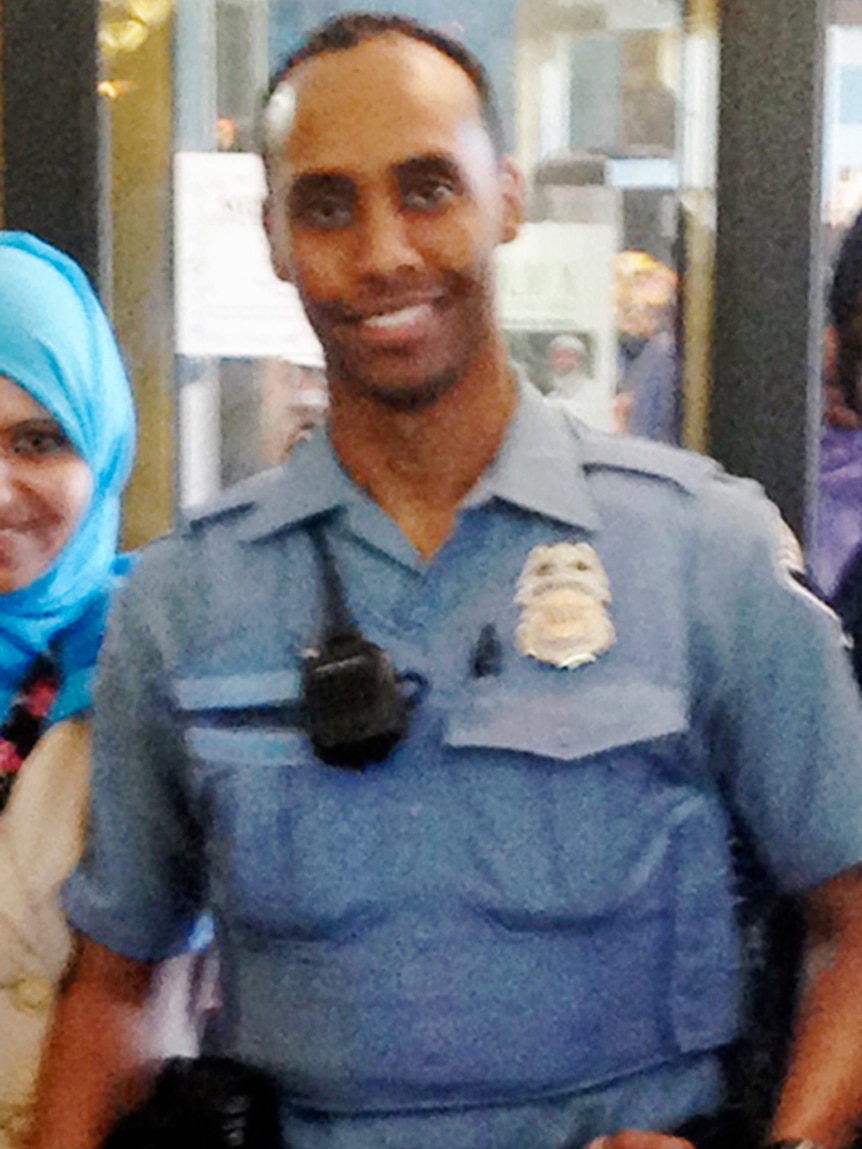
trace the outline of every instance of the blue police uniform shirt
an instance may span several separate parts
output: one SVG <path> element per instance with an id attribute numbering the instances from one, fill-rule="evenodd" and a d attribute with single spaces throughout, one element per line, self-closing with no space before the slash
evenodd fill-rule
<path id="1" fill-rule="evenodd" d="M 719 1051 L 739 1027 L 741 979 L 725 791 L 751 831 L 762 858 L 785 890 L 806 890 L 862 858 L 861 708 L 834 617 L 792 581 L 782 560 L 782 524 L 755 484 L 730 478 L 703 457 L 589 431 L 525 385 L 502 450 L 464 503 L 453 535 L 430 562 L 423 562 L 392 520 L 349 479 L 323 433 L 297 449 L 287 466 L 233 490 L 176 536 L 150 546 L 114 611 L 98 687 L 92 818 L 88 850 L 64 894 L 73 925 L 100 943 L 137 959 L 158 960 L 182 950 L 204 907 L 213 913 L 221 964 L 223 1006 L 208 1047 L 274 1071 L 284 1092 L 284 1130 L 293 1149 L 557 1149 L 624 1127 L 668 1128 L 720 1104 Z M 386 761 L 356 774 L 317 761 L 300 724 L 300 665 L 322 630 L 323 596 L 311 525 L 327 532 L 358 625 L 418 687 L 409 736 Z M 535 547 L 588 542 L 608 576 L 615 643 L 589 663 L 565 670 L 520 652 L 518 582 Z M 476 650 L 491 625 L 499 645 L 488 673 L 477 673 Z"/>

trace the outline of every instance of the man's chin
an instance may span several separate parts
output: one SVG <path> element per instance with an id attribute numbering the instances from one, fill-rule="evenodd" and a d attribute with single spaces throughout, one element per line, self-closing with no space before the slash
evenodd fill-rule
<path id="1" fill-rule="evenodd" d="M 460 376 L 455 368 L 448 368 L 435 375 L 409 383 L 389 382 L 380 382 L 366 378 L 356 378 L 353 383 L 359 391 L 379 405 L 393 411 L 407 413 L 420 412 L 431 407 L 443 396 L 455 387 Z"/>

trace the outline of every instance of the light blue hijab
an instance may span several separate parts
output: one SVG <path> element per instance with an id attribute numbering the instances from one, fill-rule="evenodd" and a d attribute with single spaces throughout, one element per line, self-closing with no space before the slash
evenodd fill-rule
<path id="1" fill-rule="evenodd" d="M 53 566 L 28 587 L 0 596 L 0 724 L 18 687 L 36 656 L 51 650 L 60 662 L 61 688 L 51 714 L 52 722 L 89 708 L 91 683 L 112 589 L 130 564 L 116 555 L 122 492 L 133 462 L 135 439 L 134 407 L 127 375 L 111 326 L 85 274 L 71 258 L 27 233 L 0 231 L 0 373 L 21 386 L 55 417 L 93 474 L 93 493 L 89 507 Z"/>

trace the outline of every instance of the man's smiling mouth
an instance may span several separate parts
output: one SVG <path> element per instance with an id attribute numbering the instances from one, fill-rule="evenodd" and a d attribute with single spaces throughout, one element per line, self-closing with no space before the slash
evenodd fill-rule
<path id="1" fill-rule="evenodd" d="M 370 316 L 362 320 L 363 325 L 377 330 L 393 330 L 411 325 L 422 320 L 431 314 L 431 304 L 427 302 L 412 305 L 396 310 Z"/>

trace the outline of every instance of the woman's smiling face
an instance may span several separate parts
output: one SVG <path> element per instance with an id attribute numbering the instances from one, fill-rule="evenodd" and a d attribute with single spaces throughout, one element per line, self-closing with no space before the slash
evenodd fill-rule
<path id="1" fill-rule="evenodd" d="M 7 377 L 0 375 L 0 595 L 28 587 L 50 569 L 71 537 L 90 503 L 93 489 L 93 476 L 89 467 L 76 451 L 57 420 L 25 390 Z"/>

